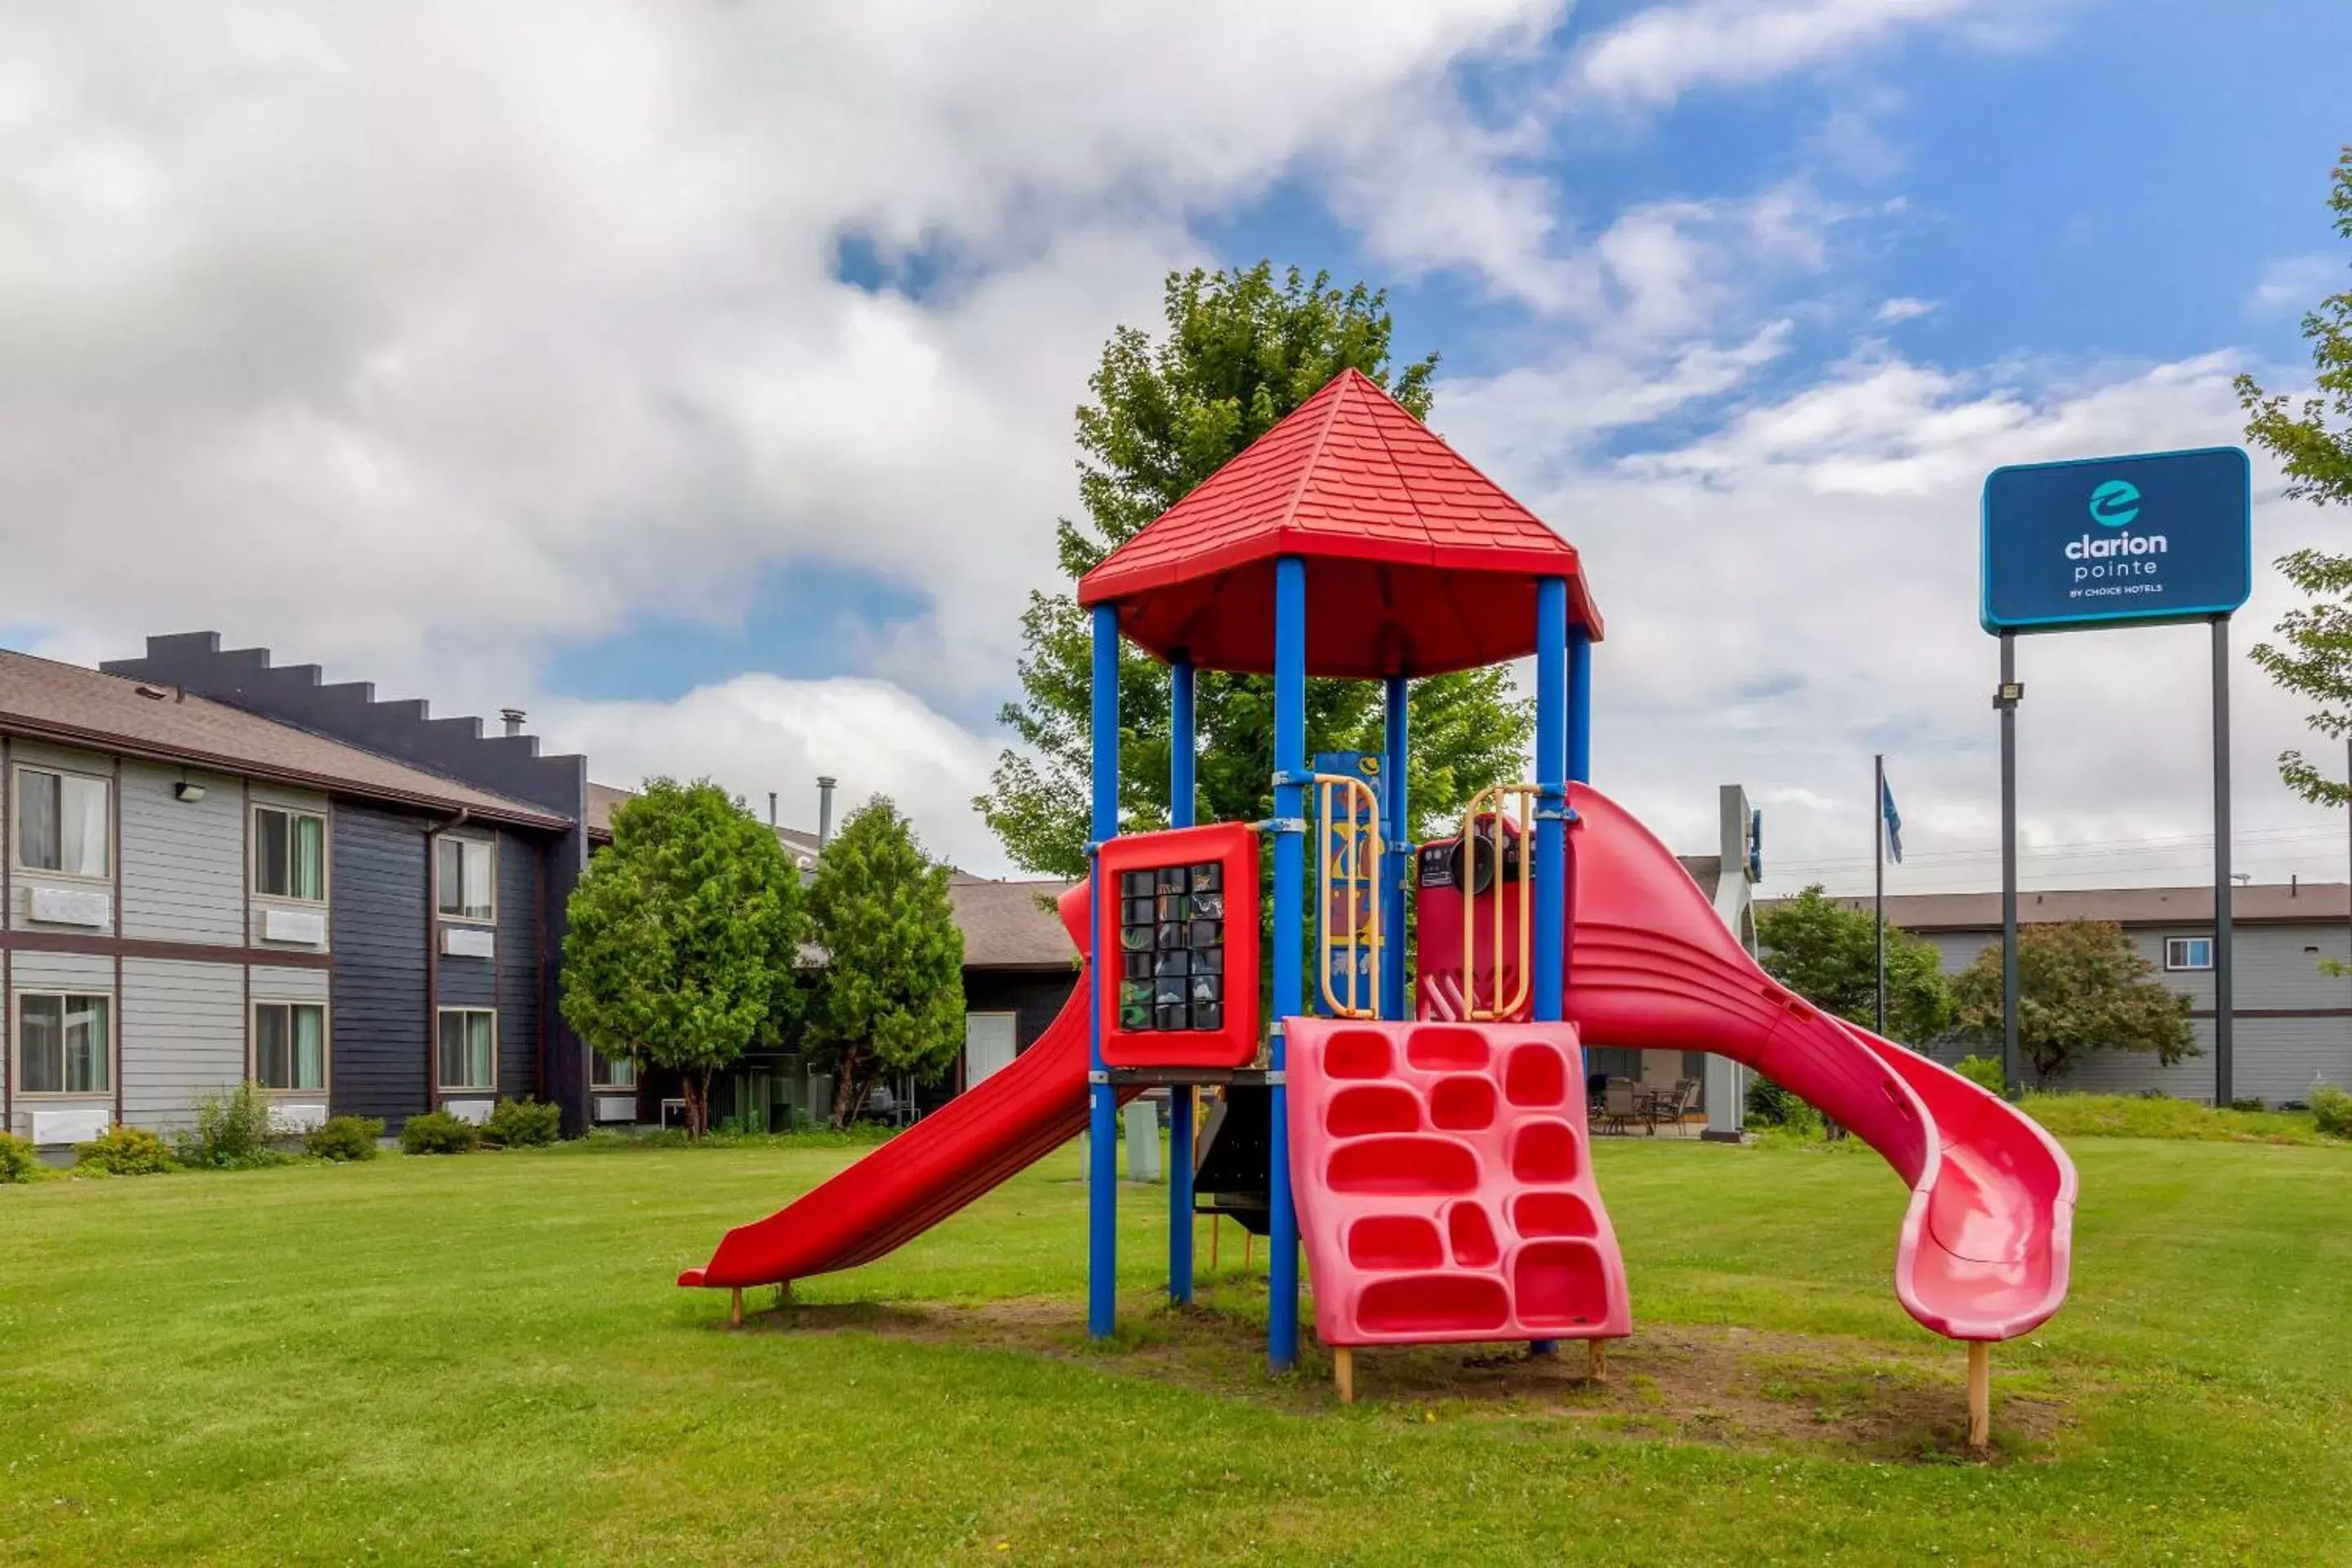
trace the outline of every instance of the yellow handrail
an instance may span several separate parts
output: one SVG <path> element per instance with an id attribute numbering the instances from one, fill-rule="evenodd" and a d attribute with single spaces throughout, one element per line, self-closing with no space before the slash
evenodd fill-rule
<path id="1" fill-rule="evenodd" d="M 1361 1019 L 1377 1018 L 1381 989 L 1383 936 L 1379 882 L 1382 844 L 1379 830 L 1379 800 L 1368 782 L 1347 774 L 1314 774 L 1323 839 L 1318 847 L 1318 949 L 1320 993 L 1328 1016 Z M 1350 883 L 1364 879 L 1371 895 L 1360 906 L 1351 885 L 1344 944 L 1350 950 L 1368 944 L 1370 952 L 1370 995 L 1358 1005 L 1359 969 L 1351 963 L 1345 1002 L 1335 994 L 1331 983 L 1331 912 L 1334 865 L 1343 855 L 1349 859 Z M 1334 816 L 1335 793 L 1345 795 L 1346 816 Z M 1369 944 L 1359 942 L 1369 931 Z M 1334 830 L 1342 836 L 1334 844 Z"/>
<path id="2" fill-rule="evenodd" d="M 1464 1005 L 1465 1020 L 1482 1022 L 1508 1020 L 1527 1004 L 1531 990 L 1532 884 L 1528 859 L 1532 845 L 1533 811 L 1539 791 L 1534 784 L 1495 784 L 1473 796 L 1465 813 L 1462 835 Z M 1503 879 L 1507 837 L 1505 823 L 1505 802 L 1515 797 L 1523 867 L 1518 879 L 1516 987 L 1506 1003 L 1503 953 L 1506 921 L 1503 888 L 1495 887 L 1492 917 L 1494 963 L 1490 1008 L 1480 1008 L 1476 996 L 1477 886 L 1475 852 L 1482 814 L 1491 825 L 1494 878 L 1497 884 Z"/>

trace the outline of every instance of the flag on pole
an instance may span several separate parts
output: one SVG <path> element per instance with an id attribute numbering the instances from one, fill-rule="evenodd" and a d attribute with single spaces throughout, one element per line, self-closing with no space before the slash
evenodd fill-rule
<path id="1" fill-rule="evenodd" d="M 1895 863 L 1901 864 L 1903 857 L 1900 833 L 1902 822 L 1891 792 L 1882 772 L 1880 781 L 1880 811 L 1888 855 Z"/>

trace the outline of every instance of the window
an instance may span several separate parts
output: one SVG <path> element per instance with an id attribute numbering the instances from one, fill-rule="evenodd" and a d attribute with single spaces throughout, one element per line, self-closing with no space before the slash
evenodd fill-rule
<path id="1" fill-rule="evenodd" d="M 93 994 L 18 994 L 18 1091 L 26 1094 L 97 1095 L 110 1091 L 110 997 Z"/>
<path id="2" fill-rule="evenodd" d="M 2212 939 L 2205 937 L 2190 938 L 2168 938 L 2165 948 L 2165 968 L 2168 971 L 2207 971 L 2213 967 Z"/>
<path id="3" fill-rule="evenodd" d="M 491 1010 L 446 1008 L 440 1011 L 438 1022 L 438 1082 L 442 1090 L 488 1090 L 495 1088 L 496 1014 Z"/>
<path id="4" fill-rule="evenodd" d="M 325 821 L 321 816 L 271 807 L 256 807 L 254 814 L 253 889 L 257 895 L 319 902 L 325 899 Z"/>
<path id="5" fill-rule="evenodd" d="M 326 1087 L 327 1029 L 325 1007 L 313 1004 L 257 1002 L 254 1010 L 254 1079 L 262 1089 L 289 1091 L 323 1091 Z"/>
<path id="6" fill-rule="evenodd" d="M 493 846 L 484 841 L 444 837 L 437 841 L 437 909 L 443 917 L 488 922 L 495 918 Z"/>
<path id="7" fill-rule="evenodd" d="M 634 1088 L 637 1080 L 637 1068 L 633 1057 L 609 1057 L 599 1051 L 593 1053 L 592 1087 L 597 1089 L 618 1089 Z"/>
<path id="8" fill-rule="evenodd" d="M 104 779 L 22 767 L 16 773 L 16 852 L 18 864 L 25 868 L 93 879 L 108 877 L 110 866 L 110 784 Z"/>

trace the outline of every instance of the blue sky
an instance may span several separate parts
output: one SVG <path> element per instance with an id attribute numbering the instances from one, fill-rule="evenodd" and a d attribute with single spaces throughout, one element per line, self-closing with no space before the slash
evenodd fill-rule
<path id="1" fill-rule="evenodd" d="M 236 26 L 205 28 L 158 3 L 127 50 L 106 18 L 68 10 L 0 19 L 0 56 L 22 63 L 0 147 L 0 323 L 19 350 L 0 371 L 0 494 L 45 520 L 0 590 L 5 641 L 94 662 L 154 631 L 204 626 L 463 711 L 525 704 L 550 743 L 588 750 L 597 777 L 708 772 L 754 798 L 824 772 L 899 796 L 942 849 L 983 870 L 1008 867 L 967 805 L 996 757 L 1025 594 L 1053 584 L 1051 520 L 1076 507 L 1069 414 L 1112 327 L 1153 323 L 1170 268 L 1272 259 L 1389 284 L 1403 353 L 1444 353 L 1436 426 L 1580 546 L 1612 623 L 1600 710 L 1604 778 L 1671 837 L 1705 846 L 1716 783 L 1738 777 L 1772 813 L 1782 878 L 1864 876 L 1869 752 L 1893 751 L 1915 858 L 1908 885 L 1982 885 L 1991 864 L 1988 646 L 1974 627 L 1973 489 L 1997 462 L 2236 439 L 2231 374 L 2303 374 L 2295 321 L 2352 259 L 2326 226 L 2352 6 L 2143 0 L 1459 0 L 1051 9 L 970 0 L 923 10 L 521 5 L 509 36 L 486 35 L 456 0 L 334 18 L 287 0 L 241 0 Z M 2206 847 L 2193 632 L 2038 639 L 2026 768 L 2030 881 L 2195 879 Z M 2338 825 L 2284 796 L 2271 758 L 2301 739 L 2300 715 L 2241 664 L 2238 758 L 2247 860 L 2264 876 L 2335 874 Z M 2257 552 L 2338 540 L 2341 521 L 2283 501 L 2258 464 Z M 2268 576 L 2242 620 L 2241 652 L 2285 604 Z"/>

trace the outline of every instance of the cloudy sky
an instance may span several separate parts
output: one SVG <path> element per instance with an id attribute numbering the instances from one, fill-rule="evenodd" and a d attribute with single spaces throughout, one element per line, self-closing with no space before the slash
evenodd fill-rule
<path id="1" fill-rule="evenodd" d="M 1998 463 L 2236 441 L 2233 372 L 2298 383 L 2297 318 L 2352 261 L 2326 223 L 2352 10 L 2330 0 L 1192 0 L 1182 5 L 219 2 L 0 8 L 0 644 L 87 662 L 135 651 L 146 632 L 205 627 L 457 713 L 520 704 L 552 747 L 587 750 L 598 779 L 704 773 L 807 819 L 815 773 L 900 797 L 937 847 L 984 871 L 1006 863 L 967 805 L 997 753 L 1024 593 L 1052 579 L 1052 520 L 1075 507 L 1071 410 L 1112 327 L 1152 323 L 1169 268 L 1270 258 L 1390 284 L 1406 351 L 1444 353 L 1436 427 L 1583 549 L 1612 632 L 1598 661 L 1597 779 L 1690 848 L 1708 847 L 1717 784 L 1741 780 L 1766 810 L 1774 884 L 1867 885 L 1869 756 L 1888 752 L 1912 854 L 1895 888 L 1990 886 L 1997 839 L 1993 643 L 1976 627 L 1976 494 Z M 2027 886 L 2198 879 L 2210 852 L 2204 632 L 2176 628 L 2032 639 L 2021 647 Z M 2286 798 L 2270 760 L 2301 736 L 2299 708 L 2236 666 L 2239 864 L 2265 877 L 2342 877 L 2344 824 Z M 2352 542 L 2352 519 L 2284 502 L 2259 461 L 2256 553 Z M 2236 637 L 2241 654 L 2285 603 L 2266 567 Z"/>

